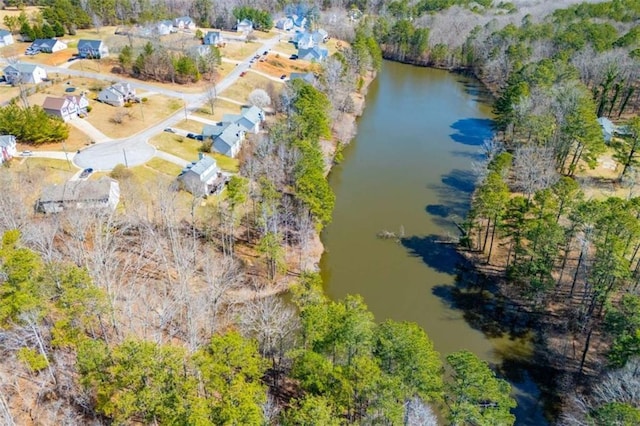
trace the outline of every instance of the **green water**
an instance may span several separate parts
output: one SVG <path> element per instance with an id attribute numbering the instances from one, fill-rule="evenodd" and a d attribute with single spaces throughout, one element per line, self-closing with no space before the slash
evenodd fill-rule
<path id="1" fill-rule="evenodd" d="M 358 136 L 345 150 L 344 161 L 331 172 L 330 181 L 337 198 L 332 224 L 323 233 L 325 251 L 320 265 L 327 292 L 333 299 L 357 293 L 362 295 L 378 321 L 389 318 L 416 322 L 424 328 L 442 355 L 463 349 L 470 350 L 499 368 L 521 368 L 511 362 L 505 367 L 505 358 L 527 358 L 530 348 L 526 341 L 504 337 L 489 337 L 468 323 L 462 310 L 456 308 L 450 297 L 458 258 L 451 246 L 439 242 L 446 234 L 457 235 L 452 219 L 461 221 L 467 211 L 475 180 L 472 171 L 472 163 L 477 160 L 483 141 L 491 136 L 489 100 L 476 81 L 444 71 L 385 62 L 382 71 L 369 88 L 366 110 L 358 123 Z M 538 390 L 525 368 L 513 373 L 512 384 L 520 406 L 516 412 L 519 424 L 545 424 Z M 381 230 L 405 233 L 401 243 L 375 238 Z"/>

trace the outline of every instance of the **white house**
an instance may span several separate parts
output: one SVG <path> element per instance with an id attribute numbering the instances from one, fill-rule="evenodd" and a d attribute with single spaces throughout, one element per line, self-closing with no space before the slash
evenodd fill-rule
<path id="1" fill-rule="evenodd" d="M 329 37 L 327 31 L 320 29 L 313 32 L 296 33 L 293 39 L 299 49 L 310 49 L 328 41 Z"/>
<path id="2" fill-rule="evenodd" d="M 88 114 L 89 101 L 85 94 L 84 93 L 80 96 L 74 96 L 68 95 L 64 97 L 68 99 L 68 100 L 76 105 L 77 113 L 78 114 Z"/>
<path id="3" fill-rule="evenodd" d="M 36 203 L 36 210 L 45 213 L 57 213 L 69 208 L 84 209 L 105 209 L 113 211 L 117 206 L 120 196 L 120 190 L 118 182 L 105 176 L 96 181 L 83 180 L 75 181 L 69 181 L 60 185 L 50 185 L 43 188 L 41 197 Z"/>
<path id="4" fill-rule="evenodd" d="M 253 31 L 253 22 L 247 19 L 243 19 L 242 21 L 238 21 L 236 27 L 236 31 L 245 34 L 247 34 Z"/>
<path id="5" fill-rule="evenodd" d="M 196 196 L 202 196 L 217 192 L 223 187 L 226 179 L 218 167 L 216 161 L 212 158 L 200 153 L 199 158 L 197 162 L 193 162 L 186 166 L 181 172 L 178 177 L 178 181 L 181 187 Z"/>
<path id="6" fill-rule="evenodd" d="M 305 28 L 307 23 L 307 18 L 304 16 L 292 15 L 289 17 L 293 20 L 294 26 L 300 28 L 298 29 L 303 29 Z"/>
<path id="7" fill-rule="evenodd" d="M 98 59 L 106 57 L 109 55 L 109 50 L 105 43 L 101 40 L 92 40 L 82 39 L 78 41 L 77 50 L 78 48 L 78 56 L 81 58 Z"/>
<path id="8" fill-rule="evenodd" d="M 277 21 L 275 25 L 278 29 L 282 30 L 287 31 L 291 30 L 294 26 L 293 18 L 289 17 L 283 17 Z"/>
<path id="9" fill-rule="evenodd" d="M 184 30 L 193 30 L 196 28 L 196 24 L 190 17 L 186 16 L 182 16 L 182 17 L 175 18 L 173 22 L 173 26 L 176 28 Z"/>
<path id="10" fill-rule="evenodd" d="M 36 84 L 41 82 L 47 78 L 47 75 L 45 69 L 35 64 L 17 63 L 17 64 L 6 66 L 3 71 L 6 79 L 8 83 L 13 84 L 27 83 Z"/>
<path id="11" fill-rule="evenodd" d="M 0 135 L 0 164 L 4 163 L 14 157 L 17 153 L 16 138 L 12 135 Z"/>
<path id="12" fill-rule="evenodd" d="M 158 22 L 155 27 L 155 33 L 161 36 L 163 35 L 167 35 L 171 33 L 177 32 L 177 30 L 173 25 L 173 21 L 169 20 L 164 20 L 159 22 Z"/>
<path id="13" fill-rule="evenodd" d="M 127 102 L 137 102 L 138 100 L 135 90 L 129 83 L 124 82 L 120 83 L 117 83 L 102 90 L 98 95 L 98 101 L 114 106 L 123 106 Z"/>
<path id="14" fill-rule="evenodd" d="M 35 52 L 53 53 L 67 48 L 67 44 L 59 40 L 55 39 L 35 39 L 32 43 L 28 49 Z"/>
<path id="15" fill-rule="evenodd" d="M 224 38 L 221 32 L 219 31 L 210 31 L 208 32 L 207 32 L 203 39 L 203 44 L 207 45 L 220 46 L 224 46 L 225 42 Z"/>
<path id="16" fill-rule="evenodd" d="M 0 47 L 9 45 L 14 43 L 14 40 L 12 35 L 10 31 L 0 29 Z"/>
<path id="17" fill-rule="evenodd" d="M 72 119 L 78 115 L 78 105 L 74 99 L 70 99 L 67 97 L 60 98 L 56 97 L 46 97 L 42 106 L 46 113 L 52 116 L 59 117 L 65 122 Z"/>
<path id="18" fill-rule="evenodd" d="M 230 122 L 238 124 L 244 131 L 256 134 L 259 133 L 261 127 L 261 123 L 265 121 L 265 114 L 263 110 L 255 105 L 250 107 L 243 107 L 240 114 L 225 114 L 223 117 L 223 122 Z"/>

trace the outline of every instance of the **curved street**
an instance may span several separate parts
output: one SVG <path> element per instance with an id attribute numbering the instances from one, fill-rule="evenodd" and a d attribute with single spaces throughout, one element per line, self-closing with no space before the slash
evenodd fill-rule
<path id="1" fill-rule="evenodd" d="M 181 166 L 186 165 L 186 161 L 166 153 L 161 154 L 147 142 L 153 136 L 183 120 L 186 115 L 199 109 L 207 100 L 207 94 L 198 93 L 194 94 L 185 93 L 148 84 L 132 79 L 122 78 L 134 87 L 181 99 L 187 103 L 186 112 L 183 108 L 177 111 L 169 117 L 137 134 L 123 139 L 105 141 L 103 137 L 94 145 L 69 155 L 75 165 L 80 168 L 92 168 L 97 171 L 109 171 L 119 164 L 134 166 L 144 164 L 156 155 Z M 271 50 L 279 41 L 281 36 L 277 35 L 261 44 L 254 52 L 241 62 L 224 78 L 216 86 L 216 93 L 221 94 L 239 78 L 241 73 L 250 69 L 250 61 L 255 55 L 267 50 Z M 95 73 L 48 66 L 44 66 L 47 72 L 60 73 L 76 76 L 111 81 L 114 77 Z"/>

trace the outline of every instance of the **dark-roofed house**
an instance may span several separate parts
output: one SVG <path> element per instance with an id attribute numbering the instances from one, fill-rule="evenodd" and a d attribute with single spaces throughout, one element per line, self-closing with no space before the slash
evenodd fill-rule
<path id="1" fill-rule="evenodd" d="M 180 29 L 184 29 L 182 30 L 188 29 L 192 30 L 196 28 L 196 23 L 190 17 L 186 16 L 182 16 L 182 17 L 175 18 L 173 23 L 174 27 Z"/>
<path id="2" fill-rule="evenodd" d="M 69 208 L 82 209 L 106 209 L 114 211 L 119 201 L 120 191 L 118 182 L 107 177 L 103 177 L 96 181 L 67 181 L 66 183 L 58 185 L 51 185 L 44 187 L 40 198 L 36 203 L 36 210 L 45 213 L 57 213 Z"/>
<path id="3" fill-rule="evenodd" d="M 238 154 L 245 136 L 245 131 L 243 127 L 236 123 L 230 122 L 222 122 L 215 125 L 205 125 L 202 132 L 203 138 L 212 140 L 212 146 L 215 151 L 232 158 Z"/>
<path id="4" fill-rule="evenodd" d="M 10 32 L 6 30 L 0 29 L 0 47 L 9 45 L 14 43 L 14 40 L 12 35 L 11 32 Z"/>
<path id="5" fill-rule="evenodd" d="M 246 132 L 250 132 L 256 134 L 260 131 L 260 125 L 265 119 L 265 114 L 263 110 L 256 106 L 252 106 L 250 107 L 243 107 L 240 114 L 225 114 L 223 117 L 223 122 L 232 122 L 241 126 Z"/>
<path id="6" fill-rule="evenodd" d="M 16 64 L 7 66 L 3 71 L 6 78 L 7 82 L 11 84 L 28 83 L 36 84 L 41 82 L 47 78 L 47 75 L 45 69 L 35 64 L 17 63 Z"/>
<path id="7" fill-rule="evenodd" d="M 216 161 L 212 158 L 200 153 L 199 158 L 197 162 L 193 162 L 186 166 L 181 172 L 178 177 L 178 181 L 182 189 L 186 190 L 196 196 L 202 196 L 214 193 L 222 189 L 226 179 L 218 167 Z"/>
<path id="8" fill-rule="evenodd" d="M 97 59 L 103 58 L 108 56 L 109 52 L 108 48 L 105 43 L 101 40 L 92 40 L 82 39 L 78 41 L 77 49 L 78 47 L 78 55 L 80 58 Z"/>
<path id="9" fill-rule="evenodd" d="M 15 136 L 11 135 L 0 135 L 0 164 L 4 163 L 14 157 L 17 153 L 17 149 L 16 140 Z"/>
<path id="10" fill-rule="evenodd" d="M 75 101 L 66 97 L 59 98 L 57 97 L 46 97 L 44 102 L 42 106 L 46 113 L 52 116 L 59 117 L 65 122 L 70 120 L 78 115 L 78 106 Z"/>
<path id="11" fill-rule="evenodd" d="M 302 48 L 298 50 L 298 58 L 301 60 L 305 60 L 315 62 L 321 62 L 328 57 L 328 53 L 327 49 L 316 46 L 309 49 L 302 49 Z"/>
<path id="12" fill-rule="evenodd" d="M 310 84 L 315 84 L 316 80 L 315 74 L 311 72 L 306 72 L 308 73 L 291 73 L 290 76 L 290 80 L 301 79 Z"/>
<path id="13" fill-rule="evenodd" d="M 117 83 L 102 90 L 98 95 L 98 100 L 113 106 L 123 106 L 127 102 L 133 102 L 138 100 L 135 90 L 129 83 L 124 82 L 120 83 Z"/>
<path id="14" fill-rule="evenodd" d="M 29 48 L 29 49 L 36 52 L 53 53 L 67 48 L 67 44 L 59 40 L 55 39 L 35 39 Z"/>
<path id="15" fill-rule="evenodd" d="M 226 43 L 221 32 L 219 31 L 210 31 L 208 32 L 207 32 L 203 39 L 203 44 L 205 45 L 222 46 Z"/>

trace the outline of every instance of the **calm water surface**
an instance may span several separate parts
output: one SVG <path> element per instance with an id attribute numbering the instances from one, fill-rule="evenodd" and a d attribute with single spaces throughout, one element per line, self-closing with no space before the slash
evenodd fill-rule
<path id="1" fill-rule="evenodd" d="M 474 186 L 472 163 L 478 157 L 482 142 L 491 136 L 490 107 L 479 84 L 473 80 L 443 71 L 385 62 L 382 71 L 370 87 L 367 97 L 367 107 L 358 124 L 358 136 L 345 151 L 345 160 L 331 172 L 330 181 L 337 198 L 332 223 L 322 235 L 326 251 L 322 259 L 321 268 L 327 292 L 332 298 L 341 298 L 348 294 L 361 294 L 379 322 L 388 319 L 413 321 L 421 325 L 433 341 L 437 350 L 444 355 L 462 349 L 470 350 L 499 368 L 505 367 L 505 357 L 515 353 L 527 355 L 527 344 L 505 337 L 489 338 L 465 320 L 463 311 L 456 308 L 449 298 L 458 258 L 449 246 L 436 242 L 448 234 L 457 235 L 451 219 L 462 220 L 469 206 L 469 198 Z M 518 399 L 517 424 L 544 425 L 538 390 L 524 369 L 509 372 Z M 405 233 L 402 243 L 377 239 L 376 234 L 383 230 Z"/>

